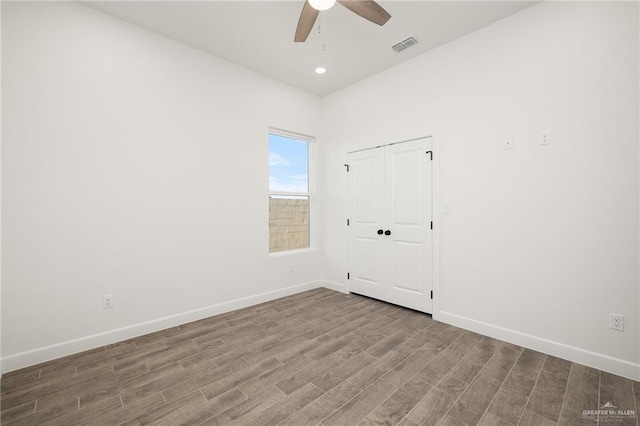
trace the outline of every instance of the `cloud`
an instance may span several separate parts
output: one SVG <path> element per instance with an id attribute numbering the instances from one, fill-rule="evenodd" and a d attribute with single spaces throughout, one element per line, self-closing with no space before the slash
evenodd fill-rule
<path id="1" fill-rule="evenodd" d="M 279 154 L 275 153 L 269 153 L 269 164 L 270 166 L 281 167 L 285 167 L 290 165 L 290 162 L 285 158 Z"/>
<path id="2" fill-rule="evenodd" d="M 307 174 L 303 175 L 296 175 L 280 178 L 271 176 L 269 179 L 269 187 L 271 192 L 287 192 L 304 193 L 308 192 L 308 187 Z"/>
<path id="3" fill-rule="evenodd" d="M 288 177 L 292 180 L 299 181 L 303 181 L 306 183 L 308 180 L 308 174 L 304 173 L 306 174 L 301 174 L 291 175 Z"/>

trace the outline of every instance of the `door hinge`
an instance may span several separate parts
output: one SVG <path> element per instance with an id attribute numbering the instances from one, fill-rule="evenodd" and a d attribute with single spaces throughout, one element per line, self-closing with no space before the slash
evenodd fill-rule
<path id="1" fill-rule="evenodd" d="M 347 280 L 351 279 L 350 278 L 350 273 L 347 273 Z"/>
<path id="2" fill-rule="evenodd" d="M 345 168 L 346 166 L 346 171 L 349 172 L 349 164 L 344 164 Z"/>
<path id="3" fill-rule="evenodd" d="M 430 228 L 432 231 L 433 227 L 433 221 L 431 221 L 430 224 Z"/>
<path id="4" fill-rule="evenodd" d="M 347 219 L 347 226 L 350 226 L 350 221 L 351 220 Z"/>
<path id="5" fill-rule="evenodd" d="M 433 299 L 433 291 L 431 291 L 430 294 L 430 298 Z"/>
<path id="6" fill-rule="evenodd" d="M 426 153 L 430 155 L 430 159 L 432 162 L 433 158 L 433 152 L 431 151 L 426 151 Z"/>

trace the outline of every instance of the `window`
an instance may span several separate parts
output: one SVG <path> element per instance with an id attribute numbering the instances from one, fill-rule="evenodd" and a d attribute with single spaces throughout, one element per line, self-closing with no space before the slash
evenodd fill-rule
<path id="1" fill-rule="evenodd" d="M 310 151 L 311 139 L 300 136 L 279 132 L 271 131 L 269 135 L 269 252 L 276 252 L 306 248 L 310 247 L 310 201 L 311 195 L 310 172 Z"/>

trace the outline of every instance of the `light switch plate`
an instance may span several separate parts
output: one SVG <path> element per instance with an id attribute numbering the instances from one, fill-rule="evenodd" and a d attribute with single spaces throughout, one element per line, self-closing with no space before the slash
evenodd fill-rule
<path id="1" fill-rule="evenodd" d="M 551 139 L 550 132 L 548 131 L 542 131 L 540 135 L 540 144 L 543 145 L 547 145 L 551 143 Z"/>

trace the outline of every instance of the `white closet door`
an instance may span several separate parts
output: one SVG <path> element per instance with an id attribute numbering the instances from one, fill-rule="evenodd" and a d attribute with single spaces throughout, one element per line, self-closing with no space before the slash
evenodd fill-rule
<path id="1" fill-rule="evenodd" d="M 386 291 L 383 287 L 387 279 L 386 275 L 387 271 L 384 264 L 385 252 L 385 236 L 377 233 L 382 229 L 384 218 L 384 151 L 380 149 L 373 149 L 351 154 L 349 160 L 349 198 L 350 202 L 349 249 L 350 277 L 349 286 L 351 291 L 376 298 L 383 299 Z"/>
<path id="2" fill-rule="evenodd" d="M 431 155 L 426 153 L 431 150 L 431 138 L 417 140 L 349 154 L 349 195 L 350 205 L 349 252 L 350 291 L 425 312 L 432 313 L 432 301 L 430 295 L 432 287 L 432 176 Z"/>
<path id="3" fill-rule="evenodd" d="M 425 312 L 432 312 L 431 290 L 432 286 L 432 188 L 431 155 L 426 152 L 431 150 L 429 138 L 389 146 L 385 148 L 385 168 L 386 172 L 385 185 L 385 214 L 388 226 L 384 229 L 390 231 L 387 243 L 387 260 L 388 294 L 387 301 Z"/>

